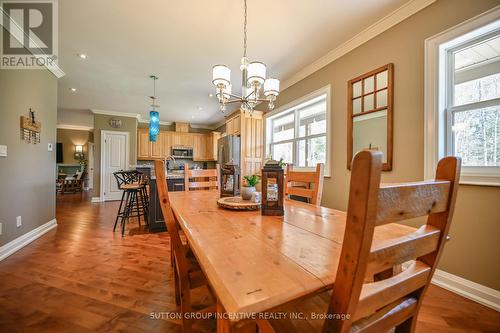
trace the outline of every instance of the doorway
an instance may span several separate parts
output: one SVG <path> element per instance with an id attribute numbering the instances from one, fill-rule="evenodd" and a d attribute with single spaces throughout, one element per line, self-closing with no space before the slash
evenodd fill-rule
<path id="1" fill-rule="evenodd" d="M 103 201 L 121 200 L 122 191 L 118 189 L 116 180 L 113 175 L 114 172 L 127 169 L 129 164 L 129 132 L 107 131 L 101 131 L 101 179 L 100 193 L 102 202 Z"/>

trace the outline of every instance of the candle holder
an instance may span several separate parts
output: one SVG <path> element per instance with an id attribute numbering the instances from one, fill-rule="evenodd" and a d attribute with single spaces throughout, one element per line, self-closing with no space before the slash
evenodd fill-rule
<path id="1" fill-rule="evenodd" d="M 280 216 L 284 216 L 284 171 L 280 164 L 278 161 L 270 160 L 264 166 L 262 170 L 262 200 L 261 211 L 262 215 Z"/>
<path id="2" fill-rule="evenodd" d="M 220 197 L 234 197 L 240 195 L 240 171 L 238 166 L 231 161 L 228 163 L 222 166 L 221 170 L 220 185 Z"/>

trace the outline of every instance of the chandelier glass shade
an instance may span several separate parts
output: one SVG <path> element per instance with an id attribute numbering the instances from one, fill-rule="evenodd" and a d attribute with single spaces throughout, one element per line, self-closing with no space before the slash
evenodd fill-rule
<path id="1" fill-rule="evenodd" d="M 149 140 L 152 142 L 156 142 L 160 129 L 159 128 L 159 112 L 157 111 L 153 111 L 153 109 L 150 113 L 149 133 Z"/>
<path id="2" fill-rule="evenodd" d="M 267 69 L 264 63 L 256 61 L 250 63 L 246 55 L 247 27 L 247 7 L 246 0 L 244 0 L 244 50 L 240 68 L 241 74 L 242 91 L 241 95 L 236 95 L 232 93 L 231 75 L 231 69 L 224 65 L 214 65 L 212 71 L 212 82 L 216 89 L 216 95 L 222 112 L 226 111 L 226 105 L 233 103 L 240 103 L 242 111 L 252 113 L 256 105 L 263 102 L 267 103 L 270 110 L 274 109 L 274 102 L 279 94 L 280 81 L 275 78 L 266 78 L 266 73 Z M 263 91 L 263 97 L 260 96 Z"/>
<path id="3" fill-rule="evenodd" d="M 156 142 L 158 135 L 160 131 L 159 124 L 160 126 L 159 112 L 155 110 L 160 107 L 157 105 L 156 88 L 156 80 L 158 80 L 158 77 L 154 75 L 149 76 L 153 81 L 153 96 L 149 96 L 152 101 L 151 107 L 151 111 L 149 113 L 150 118 L 149 127 L 149 141 L 152 142 Z"/>

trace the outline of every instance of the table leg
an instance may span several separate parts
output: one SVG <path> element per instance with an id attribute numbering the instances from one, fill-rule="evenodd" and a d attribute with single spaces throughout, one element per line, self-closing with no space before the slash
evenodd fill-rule
<path id="1" fill-rule="evenodd" d="M 243 325 L 237 322 L 231 322 L 230 320 L 222 318 L 222 315 L 226 312 L 221 303 L 218 300 L 217 305 L 217 313 L 220 315 L 217 319 L 217 333 L 257 333 L 257 324 L 254 322 L 250 322 Z"/>

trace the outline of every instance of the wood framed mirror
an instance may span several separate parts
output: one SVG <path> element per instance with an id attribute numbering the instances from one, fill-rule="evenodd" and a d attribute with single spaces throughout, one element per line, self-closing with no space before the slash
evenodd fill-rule
<path id="1" fill-rule="evenodd" d="M 361 150 L 379 150 L 383 152 L 383 170 L 388 171 L 392 170 L 393 146 L 393 64 L 391 63 L 386 65 L 352 79 L 348 83 L 348 109 L 347 168 L 351 170 L 351 162 L 354 155 Z"/>

